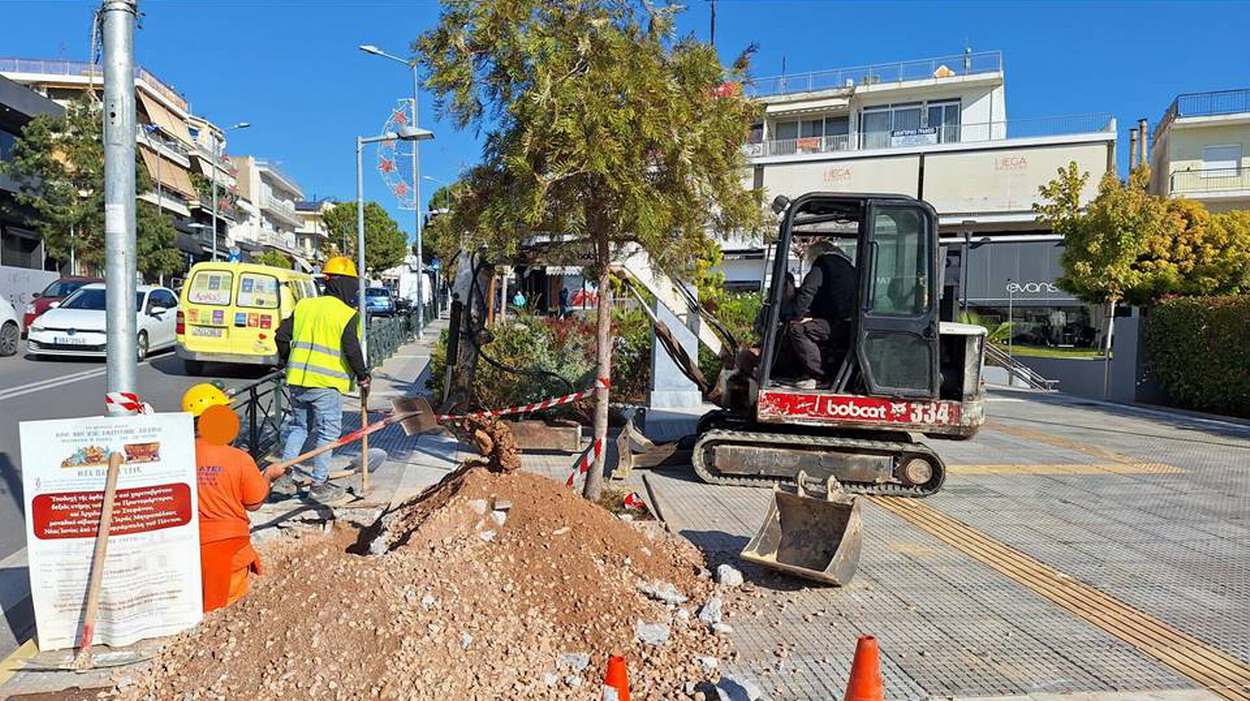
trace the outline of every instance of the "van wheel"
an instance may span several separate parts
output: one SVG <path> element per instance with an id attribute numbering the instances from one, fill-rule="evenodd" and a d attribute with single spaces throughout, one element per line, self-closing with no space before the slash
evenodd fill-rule
<path id="1" fill-rule="evenodd" d="M 192 376 L 202 376 L 205 371 L 205 365 L 203 362 L 199 361 L 184 359 L 183 362 L 185 374 Z"/>
<path id="2" fill-rule="evenodd" d="M 16 323 L 12 322 L 6 322 L 0 329 L 0 357 L 5 357 L 12 356 L 16 354 L 20 336 L 20 331 Z"/>
<path id="3" fill-rule="evenodd" d="M 146 359 L 149 349 L 149 344 L 147 334 L 146 332 L 140 332 L 136 343 L 137 353 L 137 360 L 141 362 Z"/>

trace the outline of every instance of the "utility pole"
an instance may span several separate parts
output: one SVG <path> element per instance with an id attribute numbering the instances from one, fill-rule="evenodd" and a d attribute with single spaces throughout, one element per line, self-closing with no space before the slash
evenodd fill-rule
<path id="1" fill-rule="evenodd" d="M 710 7 L 710 45 L 714 48 L 716 44 L 716 4 L 717 0 L 708 0 Z"/>
<path id="2" fill-rule="evenodd" d="M 106 327 L 107 391 L 137 393 L 136 222 L 135 162 L 136 132 L 134 61 L 134 29 L 137 13 L 136 0 L 104 0 L 101 9 L 104 67 L 103 127 L 105 167 L 104 202 L 105 228 Z"/>
<path id="3" fill-rule="evenodd" d="M 420 179 L 419 141 L 412 141 L 412 158 L 416 253 L 418 260 L 418 270 L 416 290 L 417 300 L 417 338 L 421 340 L 424 336 L 425 319 L 424 290 L 425 285 L 423 251 L 423 224 Z M 418 66 L 414 58 L 411 64 L 413 87 L 412 107 L 413 113 L 412 127 L 419 128 L 419 83 Z"/>

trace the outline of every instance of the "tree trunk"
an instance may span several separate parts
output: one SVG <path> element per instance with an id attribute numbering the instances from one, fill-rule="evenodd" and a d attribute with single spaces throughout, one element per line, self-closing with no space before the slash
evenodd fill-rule
<path id="1" fill-rule="evenodd" d="M 459 326 L 460 338 L 456 357 L 447 359 L 449 376 L 445 382 L 446 390 L 440 409 L 440 413 L 449 413 L 470 403 L 473 397 L 473 388 L 478 352 L 477 347 L 469 338 L 475 336 L 485 322 L 490 305 L 489 300 L 479 299 L 479 293 L 493 278 L 493 266 L 483 265 L 475 282 L 472 275 L 472 259 L 467 252 L 462 251 L 460 257 L 461 262 L 457 272 L 453 296 L 464 304 Z M 473 289 L 476 281 L 477 289 Z"/>
<path id="2" fill-rule="evenodd" d="M 597 378 L 610 379 L 612 342 L 611 336 L 612 296 L 608 263 L 608 248 L 605 240 L 600 246 L 599 306 L 597 314 L 596 352 L 598 370 Z M 600 387 L 596 392 L 596 402 L 593 429 L 594 439 L 600 447 L 599 459 L 587 475 L 583 494 L 589 501 L 597 501 L 601 494 L 606 464 L 606 436 L 608 425 L 609 391 L 606 387 Z"/>
<path id="3" fill-rule="evenodd" d="M 1115 311 L 1117 300 L 1114 298 L 1107 303 L 1107 312 L 1105 341 L 1104 352 L 1104 379 L 1103 396 L 1104 400 L 1109 400 L 1110 390 L 1110 367 L 1112 358 L 1111 353 L 1113 339 L 1114 321 Z"/>

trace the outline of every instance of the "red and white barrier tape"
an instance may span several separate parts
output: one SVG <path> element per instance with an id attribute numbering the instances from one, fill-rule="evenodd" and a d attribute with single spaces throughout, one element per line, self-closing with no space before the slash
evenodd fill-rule
<path id="1" fill-rule="evenodd" d="M 112 392 L 105 395 L 105 404 L 109 415 L 122 416 L 120 415 L 150 414 L 154 413 L 153 407 L 142 402 L 136 394 L 127 392 Z"/>
<path id="2" fill-rule="evenodd" d="M 596 439 L 578 459 L 572 467 L 572 470 L 566 482 L 566 487 L 573 488 L 576 477 L 580 474 L 584 474 L 588 473 L 592 466 L 596 465 L 599 461 L 602 451 L 603 440 Z"/>
<path id="3" fill-rule="evenodd" d="M 610 387 L 610 381 L 606 378 L 599 378 L 591 387 L 575 393 L 554 398 L 535 403 L 494 410 L 488 410 L 466 414 L 452 415 L 440 414 L 435 416 L 438 421 L 442 421 L 469 418 L 491 418 L 508 415 L 529 413 L 546 409 L 555 406 L 570 403 L 585 398 L 599 389 L 606 389 Z"/>

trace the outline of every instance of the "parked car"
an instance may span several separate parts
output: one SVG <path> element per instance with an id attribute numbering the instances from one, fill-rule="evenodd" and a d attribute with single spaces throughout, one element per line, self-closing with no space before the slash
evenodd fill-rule
<path id="1" fill-rule="evenodd" d="M 20 333 L 19 320 L 17 312 L 13 305 L 2 295 L 0 295 L 0 357 L 12 356 L 16 353 L 20 339 Z"/>
<path id="2" fill-rule="evenodd" d="M 182 288 L 176 325 L 177 353 L 189 375 L 203 375 L 206 362 L 259 365 L 276 365 L 279 361 L 275 333 L 282 321 L 291 315 L 297 302 L 305 297 L 318 296 L 318 290 L 311 275 L 292 270 L 247 263 L 201 262 L 192 267 Z"/>
<path id="3" fill-rule="evenodd" d="M 367 314 L 371 316 L 393 316 L 396 311 L 396 305 L 394 297 L 392 293 L 388 288 L 382 287 L 371 287 L 366 289 L 365 301 Z"/>
<path id="4" fill-rule="evenodd" d="M 106 319 L 105 306 L 106 286 L 102 283 L 90 283 L 81 287 L 58 305 L 37 317 L 28 332 L 27 351 L 30 356 L 59 355 L 90 357 L 104 357 L 106 353 Z M 175 343 L 175 324 L 178 302 L 172 290 L 164 287 L 141 285 L 136 289 L 137 317 L 137 357 L 141 361 L 152 351 L 173 347 Z"/>
<path id="5" fill-rule="evenodd" d="M 35 318 L 56 305 L 85 284 L 105 282 L 102 278 L 76 277 L 62 277 L 51 283 L 41 292 L 35 294 L 31 302 L 27 304 L 24 311 L 22 328 L 24 332 L 30 327 Z"/>

